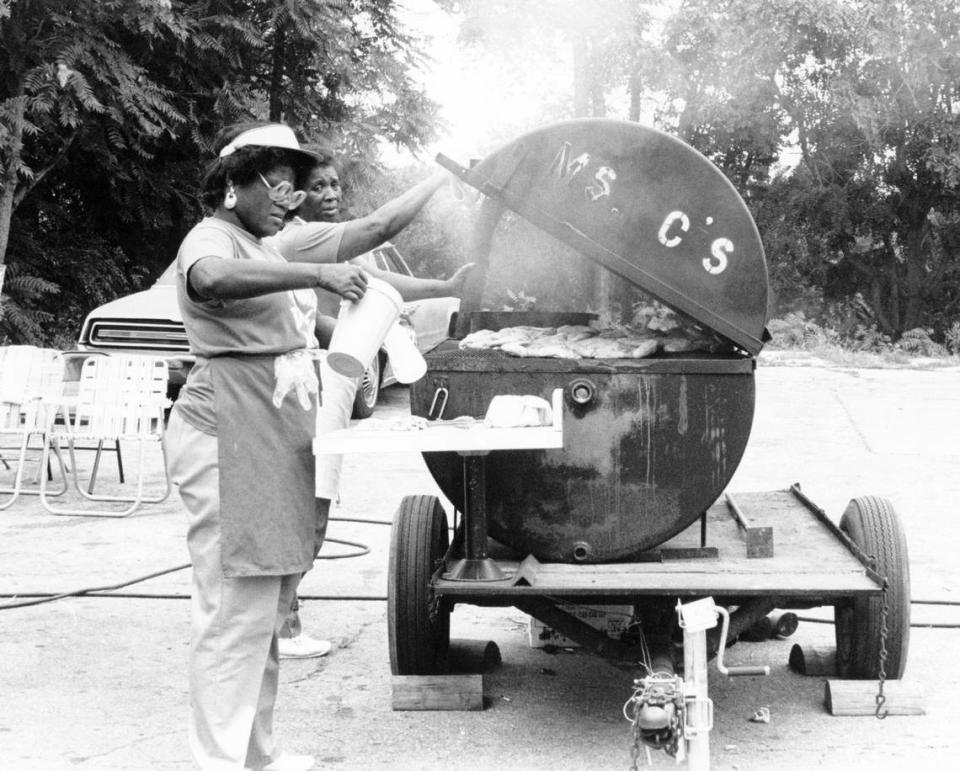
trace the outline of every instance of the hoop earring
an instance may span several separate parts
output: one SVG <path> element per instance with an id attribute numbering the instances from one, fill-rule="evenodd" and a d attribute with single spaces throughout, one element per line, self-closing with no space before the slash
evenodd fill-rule
<path id="1" fill-rule="evenodd" d="M 237 203 L 237 197 L 233 185 L 230 185 L 226 193 L 224 200 L 224 208 L 228 210 L 234 209 Z"/>

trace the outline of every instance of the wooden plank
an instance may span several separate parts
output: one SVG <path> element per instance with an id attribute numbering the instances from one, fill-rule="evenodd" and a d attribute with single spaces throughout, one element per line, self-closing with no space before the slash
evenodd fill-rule
<path id="1" fill-rule="evenodd" d="M 829 531 L 786 490 L 760 494 L 744 493 L 736 495 L 749 510 L 760 512 L 778 533 L 777 553 L 770 559 L 753 559 L 746 556 L 738 527 L 722 499 L 708 511 L 709 554 L 699 551 L 699 520 L 659 549 L 661 556 L 699 555 L 653 562 L 641 560 L 627 563 L 588 564 L 541 563 L 530 557 L 523 561 L 497 560 L 498 567 L 516 579 L 511 585 L 486 586 L 473 582 L 436 581 L 436 588 L 448 595 L 565 594 L 583 596 L 607 591 L 612 594 L 715 593 L 824 598 L 879 593 L 880 587 L 868 577 L 862 564 Z"/>
<path id="2" fill-rule="evenodd" d="M 563 445 L 563 434 L 550 426 L 534 426 L 523 428 L 489 428 L 481 423 L 465 428 L 448 425 L 437 426 L 428 424 L 424 429 L 406 428 L 395 430 L 387 428 L 343 428 L 323 435 L 323 439 L 314 439 L 313 446 L 314 455 L 345 455 L 354 453 L 415 452 L 480 452 L 496 450 L 540 450 L 561 449 Z"/>
<path id="3" fill-rule="evenodd" d="M 825 600 L 860 594 L 879 594 L 876 585 L 863 575 L 846 575 L 809 573 L 803 576 L 791 575 L 789 589 L 780 574 L 759 575 L 743 573 L 716 573 L 665 569 L 673 566 L 666 563 L 629 563 L 628 569 L 619 574 L 589 571 L 587 567 L 578 565 L 570 573 L 542 573 L 529 585 L 437 579 L 432 585 L 446 596 L 495 596 L 560 594 L 582 596 L 607 593 L 613 595 L 659 595 L 673 593 L 685 595 L 710 594 L 733 594 L 743 596 L 765 596 L 774 595 Z"/>
<path id="4" fill-rule="evenodd" d="M 827 680 L 825 684 L 825 707 L 832 716 L 875 716 L 877 709 L 878 680 Z M 910 716 L 926 714 L 923 705 L 923 694 L 916 685 L 899 680 L 886 680 L 883 689 L 885 699 L 880 712 L 892 716 Z"/>
<path id="5" fill-rule="evenodd" d="M 437 710 L 478 711 L 483 710 L 483 677 L 477 673 L 458 675 L 403 676 L 392 676 L 392 709 L 396 711 Z"/>
<path id="6" fill-rule="evenodd" d="M 615 596 L 679 594 L 800 597 L 827 602 L 834 598 L 881 593 L 879 585 L 868 576 L 863 565 L 832 532 L 787 490 L 735 494 L 745 511 L 756 513 L 757 518 L 775 529 L 777 534 L 776 554 L 768 559 L 747 558 L 738 526 L 722 498 L 707 511 L 709 549 L 716 549 L 716 559 L 702 556 L 656 562 L 639 561 L 626 563 L 590 564 L 541 563 L 531 557 L 520 561 L 497 560 L 497 565 L 516 580 L 510 584 L 436 580 L 433 587 L 448 596 L 513 596 L 559 594 L 582 597 L 605 593 Z M 700 549 L 700 519 L 661 546 L 661 556 L 674 549 Z"/>
<path id="7" fill-rule="evenodd" d="M 562 433 L 551 427 L 491 428 L 480 423 L 465 428 L 449 425 L 428 425 L 422 429 L 406 428 L 395 430 L 387 428 L 348 428 L 330 432 L 314 440 L 314 455 L 335 454 L 411 452 L 442 452 L 540 449 L 559 449 L 563 447 Z"/>
<path id="8" fill-rule="evenodd" d="M 374 419 L 368 419 L 358 425 L 326 433 L 313 441 L 314 455 L 401 452 L 485 452 L 497 450 L 563 449 L 563 389 L 555 389 L 552 398 L 553 425 L 546 426 L 490 428 L 481 421 L 471 424 L 455 424 L 451 421 L 429 421 L 396 428 L 379 426 Z"/>
<path id="9" fill-rule="evenodd" d="M 770 559 L 751 559 L 745 553 L 739 528 L 723 498 L 708 510 L 707 543 L 718 550 L 719 559 L 670 560 L 660 564 L 627 563 L 614 566 L 590 566 L 587 578 L 596 590 L 603 584 L 626 590 L 632 584 L 641 591 L 649 591 L 652 576 L 662 578 L 664 591 L 762 593 L 820 597 L 879 592 L 879 587 L 867 575 L 862 565 L 837 538 L 787 491 L 735 493 L 743 512 L 777 531 L 777 550 Z M 545 564 L 531 585 L 545 591 L 566 590 L 577 580 L 575 571 L 586 567 Z M 698 546 L 700 542 L 699 521 L 695 521 L 689 528 L 663 545 L 663 549 Z"/>

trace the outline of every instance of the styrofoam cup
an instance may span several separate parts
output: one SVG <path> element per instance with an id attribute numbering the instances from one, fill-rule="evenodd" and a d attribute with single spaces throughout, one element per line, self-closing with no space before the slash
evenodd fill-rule
<path id="1" fill-rule="evenodd" d="M 383 344 L 387 354 L 390 366 L 398 382 L 405 384 L 416 382 L 426 374 L 427 364 L 409 330 L 398 322 L 391 327 L 386 336 Z"/>
<path id="2" fill-rule="evenodd" d="M 366 292 L 360 300 L 355 302 L 342 302 L 336 325 L 329 344 L 327 362 L 334 371 L 350 377 L 359 377 L 370 363 L 382 344 L 388 332 L 398 318 L 402 308 L 402 298 L 396 290 L 381 279 L 369 277 Z"/>

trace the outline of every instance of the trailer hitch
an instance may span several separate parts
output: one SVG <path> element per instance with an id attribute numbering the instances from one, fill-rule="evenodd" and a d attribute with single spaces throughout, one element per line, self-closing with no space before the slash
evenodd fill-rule
<path id="1" fill-rule="evenodd" d="M 641 745 L 665 751 L 679 762 L 685 760 L 690 771 L 707 771 L 709 767 L 709 734 L 713 726 L 713 704 L 707 693 L 707 630 L 716 627 L 718 617 L 722 618 L 717 663 L 718 671 L 727 676 L 764 676 L 770 673 L 770 666 L 724 666 L 723 653 L 730 626 L 730 615 L 726 608 L 716 606 L 712 598 L 708 597 L 685 604 L 678 602 L 676 609 L 683 632 L 684 677 L 661 671 L 651 671 L 646 677 L 634 680 L 634 692 L 623 707 L 624 716 L 633 724 L 632 769 L 636 769 Z"/>

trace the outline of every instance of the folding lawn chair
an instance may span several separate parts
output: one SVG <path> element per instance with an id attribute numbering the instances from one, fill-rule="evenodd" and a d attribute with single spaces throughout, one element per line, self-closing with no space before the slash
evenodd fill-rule
<path id="1" fill-rule="evenodd" d="M 0 506 L 0 510 L 8 508 L 23 494 L 39 494 L 39 489 L 24 489 L 24 478 L 28 455 L 31 451 L 40 453 L 41 461 L 37 470 L 38 477 L 50 475 L 49 457 L 41 448 L 30 448 L 31 437 L 38 436 L 46 449 L 48 425 L 62 386 L 63 364 L 60 352 L 54 349 L 25 345 L 0 347 L 0 436 L 16 441 L 15 447 L 3 447 L 15 452 L 14 466 L 0 455 L 4 467 L 15 475 L 11 486 L 0 485 L 0 495 L 4 496 Z M 57 455 L 64 485 L 50 496 L 62 495 L 68 486 L 62 459 Z"/>
<path id="2" fill-rule="evenodd" d="M 68 449 L 75 489 L 88 501 L 108 503 L 107 508 L 88 508 L 53 505 L 48 499 L 45 480 L 41 480 L 40 495 L 44 507 L 52 514 L 80 516 L 124 517 L 134 512 L 141 504 L 160 503 L 168 497 L 171 487 L 164 467 L 164 481 L 162 493 L 154 496 L 145 496 L 145 451 L 149 443 L 157 441 L 166 466 L 163 444 L 164 410 L 170 405 L 166 395 L 168 375 L 167 364 L 163 359 L 138 355 L 112 355 L 88 358 L 82 363 L 75 397 L 64 400 L 58 412 L 62 421 L 51 420 L 49 431 L 50 441 L 44 451 L 57 450 L 65 443 Z M 101 449 L 103 441 L 138 443 L 135 495 L 94 494 L 92 481 L 85 490 L 82 485 L 75 455 L 77 443 L 93 441 Z M 97 464 L 95 460 L 90 479 L 96 475 Z"/>
<path id="3" fill-rule="evenodd" d="M 80 374 L 83 362 L 92 356 L 104 356 L 109 355 L 101 352 L 73 350 L 63 351 L 64 369 L 64 394 L 68 399 L 75 390 L 71 393 L 71 388 L 75 389 L 80 378 Z M 85 446 L 75 445 L 74 450 L 90 450 L 96 452 L 92 469 L 90 473 L 87 491 L 93 493 L 100 465 L 101 456 L 104 451 L 115 453 L 119 482 L 125 482 L 121 447 L 119 439 L 115 439 L 112 447 L 104 447 L 105 440 L 100 439 L 95 446 Z"/>

